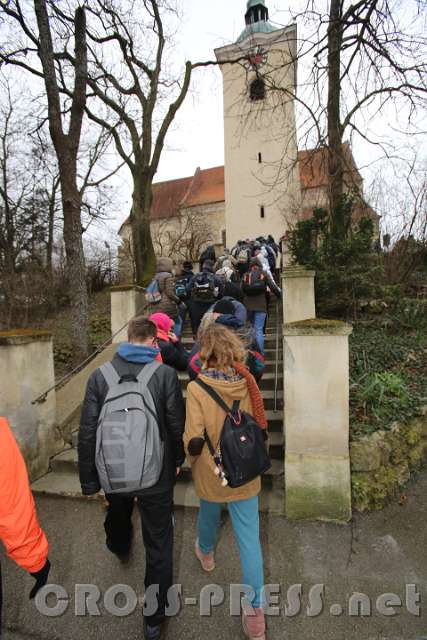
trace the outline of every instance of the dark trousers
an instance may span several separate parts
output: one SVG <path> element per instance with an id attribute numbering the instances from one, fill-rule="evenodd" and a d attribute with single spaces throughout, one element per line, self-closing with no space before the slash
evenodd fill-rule
<path id="1" fill-rule="evenodd" d="M 141 520 L 143 541 L 145 546 L 146 560 L 145 587 L 146 591 L 151 585 L 159 585 L 158 605 L 157 612 L 151 616 L 147 616 L 147 623 L 154 626 L 162 623 L 165 618 L 165 609 L 167 605 L 167 593 L 173 582 L 173 489 L 166 492 L 149 496 L 137 496 L 137 502 Z M 132 526 L 131 519 L 135 501 L 133 497 L 110 494 L 106 496 L 109 505 L 104 527 L 107 535 L 106 542 L 108 549 L 114 553 L 123 554 L 129 551 L 132 537 Z"/>
<path id="2" fill-rule="evenodd" d="M 192 330 L 193 335 L 195 338 L 202 319 L 204 315 L 209 309 L 212 305 L 214 301 L 206 302 L 202 302 L 193 300 L 189 300 L 187 305 L 189 312 Z"/>

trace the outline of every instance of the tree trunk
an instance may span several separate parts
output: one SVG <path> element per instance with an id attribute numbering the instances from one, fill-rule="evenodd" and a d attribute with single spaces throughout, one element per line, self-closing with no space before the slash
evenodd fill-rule
<path id="1" fill-rule="evenodd" d="M 332 236 L 336 239 L 343 239 L 346 227 L 342 209 L 343 177 L 342 130 L 340 112 L 341 95 L 340 76 L 341 50 L 343 34 L 343 26 L 341 21 L 342 9 L 342 0 L 331 0 L 328 35 L 328 153 L 329 191 L 329 205 Z"/>
<path id="2" fill-rule="evenodd" d="M 132 203 L 132 210 L 130 218 L 131 222 L 136 278 L 136 283 L 141 286 L 146 286 L 154 275 L 156 264 L 156 259 L 150 229 L 150 218 L 152 199 L 152 185 L 148 184 L 149 180 L 136 170 L 133 177 L 134 181 L 134 189 Z"/>
<path id="3" fill-rule="evenodd" d="M 72 318 L 71 334 L 73 354 L 73 365 L 79 364 L 86 358 L 88 351 L 88 333 L 89 315 L 88 298 L 86 282 L 86 270 L 82 236 L 81 213 L 81 201 L 73 170 L 66 170 L 67 163 L 62 162 L 60 166 L 61 172 L 61 182 L 62 202 L 64 221 L 64 242 L 66 254 L 68 288 L 71 302 Z"/>

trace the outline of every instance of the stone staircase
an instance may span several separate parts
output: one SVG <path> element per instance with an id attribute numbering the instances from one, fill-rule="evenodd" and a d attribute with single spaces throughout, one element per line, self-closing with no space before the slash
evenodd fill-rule
<path id="1" fill-rule="evenodd" d="M 276 411 L 274 406 L 276 357 L 276 309 L 272 309 L 267 329 L 265 346 L 266 368 L 260 386 L 266 409 L 269 426 L 269 442 L 272 467 L 262 478 L 262 490 L 260 498 L 260 507 L 262 511 L 277 514 L 284 514 L 284 457 L 283 402 L 283 344 L 281 332 L 281 322 L 278 323 L 280 333 L 278 350 L 279 356 L 278 362 L 277 403 Z M 79 425 L 79 413 L 73 405 L 71 416 L 67 424 L 67 431 L 72 433 L 69 447 L 51 460 L 51 471 L 32 485 L 33 493 L 38 494 L 85 499 L 98 499 L 103 496 L 92 498 L 82 497 L 78 476 L 77 457 L 77 433 Z M 191 469 L 187 461 L 183 467 L 175 488 L 175 502 L 176 506 L 197 507 L 198 502 L 191 476 Z M 189 379 L 187 373 L 179 373 L 184 396 Z M 184 329 L 183 342 L 189 349 L 192 341 L 189 329 Z M 108 358 L 103 357 L 104 361 L 111 358 L 114 351 L 114 346 L 109 347 Z M 66 398 L 68 385 L 59 392 Z M 85 373 L 81 372 L 80 386 L 85 382 Z M 80 403 L 83 395 L 80 391 Z M 68 383 L 76 385 L 76 381 Z"/>

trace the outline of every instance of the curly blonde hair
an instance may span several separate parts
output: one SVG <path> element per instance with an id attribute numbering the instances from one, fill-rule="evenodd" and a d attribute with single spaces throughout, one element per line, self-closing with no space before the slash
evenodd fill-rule
<path id="1" fill-rule="evenodd" d="M 233 368 L 233 363 L 244 363 L 246 359 L 246 354 L 244 345 L 241 339 L 233 332 L 221 324 L 212 323 L 199 332 L 198 338 L 200 347 L 200 356 L 202 363 L 202 370 L 211 367 L 226 372 Z"/>

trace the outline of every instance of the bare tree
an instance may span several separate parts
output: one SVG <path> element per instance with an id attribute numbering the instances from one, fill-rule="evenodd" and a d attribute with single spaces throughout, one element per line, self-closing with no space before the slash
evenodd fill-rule
<path id="1" fill-rule="evenodd" d="M 329 176 L 329 207 L 334 234 L 339 238 L 345 231 L 345 222 L 342 218 L 340 205 L 345 188 L 343 177 L 348 168 L 342 145 L 346 137 L 353 140 L 357 137 L 366 143 L 379 147 L 387 158 L 397 153 L 393 143 L 399 133 L 421 135 L 418 115 L 427 105 L 427 39 L 425 28 L 426 5 L 415 0 L 344 0 L 330 0 L 329 4 L 321 0 L 295 0 L 294 7 L 299 4 L 302 10 L 291 12 L 293 19 L 303 25 L 304 37 L 298 44 L 297 59 L 286 64 L 298 63 L 299 68 L 308 71 L 297 92 L 276 82 L 277 69 L 269 69 L 263 77 L 269 90 L 283 94 L 283 100 L 294 99 L 298 107 L 300 127 L 299 137 L 308 147 L 327 146 L 327 169 Z M 369 126 L 383 114 L 396 121 L 396 129 L 382 132 L 380 126 Z"/>
<path id="2" fill-rule="evenodd" d="M 26 45 L 10 51 L 1 50 L 0 58 L 3 62 L 16 64 L 43 80 L 47 97 L 49 130 L 58 160 L 64 221 L 64 240 L 67 257 L 67 267 L 70 285 L 70 296 L 72 304 L 72 336 L 73 358 L 76 363 L 88 354 L 88 299 L 85 278 L 85 262 L 82 238 L 81 211 L 81 196 L 77 182 L 77 161 L 86 101 L 87 68 L 86 17 L 83 7 L 76 7 L 72 23 L 75 42 L 75 64 L 74 85 L 71 94 L 71 104 L 65 108 L 61 101 L 58 76 L 64 77 L 63 71 L 58 63 L 61 56 L 55 49 L 51 26 L 55 22 L 49 19 L 48 7 L 55 9 L 47 0 L 33 0 L 37 26 L 37 30 L 32 28 L 31 21 L 24 13 L 19 0 L 0 0 L 0 7 L 5 15 L 18 24 L 27 41 Z M 42 69 L 28 61 L 29 54 L 38 54 Z M 65 119 L 69 112 L 68 132 L 66 132 Z"/>
<path id="3" fill-rule="evenodd" d="M 158 255 L 167 255 L 177 260 L 196 262 L 198 261 L 203 248 L 212 241 L 213 237 L 212 227 L 204 211 L 197 206 L 188 210 L 180 211 L 178 215 L 172 218 L 165 218 L 152 223 L 152 232 L 154 245 Z"/>
<path id="4" fill-rule="evenodd" d="M 427 161 L 425 157 L 419 159 L 419 155 L 415 150 L 413 156 L 407 161 L 395 162 L 379 169 L 376 173 L 369 187 L 368 194 L 370 200 L 382 215 L 382 228 L 384 243 L 387 280 L 393 283 L 405 283 L 415 270 L 421 266 L 427 249 Z"/>
<path id="5" fill-rule="evenodd" d="M 193 69 L 218 63 L 211 61 L 192 63 L 187 61 L 182 69 L 177 71 L 176 66 L 169 58 L 173 43 L 171 23 L 178 17 L 174 0 L 145 0 L 141 3 L 136 3 L 131 0 L 93 0 L 87 7 L 88 16 L 89 84 L 91 95 L 86 110 L 92 120 L 106 129 L 113 138 L 119 155 L 132 175 L 133 189 L 130 223 L 132 228 L 132 252 L 135 263 L 136 281 L 140 284 L 146 283 L 152 275 L 155 265 L 155 255 L 150 229 L 150 216 L 153 197 L 153 181 L 157 171 L 167 135 L 188 92 Z M 68 50 L 67 59 L 75 65 L 75 57 Z M 69 20 L 65 12 L 62 19 Z"/>

